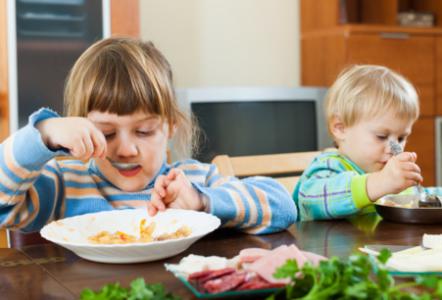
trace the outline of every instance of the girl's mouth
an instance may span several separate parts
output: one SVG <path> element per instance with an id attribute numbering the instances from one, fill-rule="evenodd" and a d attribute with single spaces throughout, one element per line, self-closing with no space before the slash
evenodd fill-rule
<path id="1" fill-rule="evenodd" d="M 120 174 L 126 177 L 131 177 L 137 175 L 142 169 L 143 168 L 139 165 L 134 166 L 136 167 L 122 169 L 118 168 L 117 169 Z"/>
<path id="2" fill-rule="evenodd" d="M 125 163 L 112 161 L 112 160 L 108 158 L 108 160 L 112 165 L 113 167 L 117 169 L 120 174 L 127 177 L 135 176 L 142 168 L 139 164 L 135 163 Z"/>
<path id="3" fill-rule="evenodd" d="M 114 167 L 120 170 L 128 170 L 133 169 L 139 166 L 139 164 L 135 163 L 122 163 L 110 161 L 113 166 Z"/>

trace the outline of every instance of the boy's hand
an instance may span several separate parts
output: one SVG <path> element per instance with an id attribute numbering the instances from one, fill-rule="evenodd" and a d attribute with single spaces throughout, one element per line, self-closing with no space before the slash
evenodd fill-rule
<path id="1" fill-rule="evenodd" d="M 106 140 L 102 132 L 90 121 L 86 118 L 78 117 L 65 117 L 63 118 L 50 118 L 37 123 L 36 128 L 40 131 L 43 141 L 47 147 L 54 150 L 62 148 L 68 149 L 71 155 L 76 158 L 83 160 L 87 160 L 93 157 L 106 158 L 107 145 Z"/>
<path id="2" fill-rule="evenodd" d="M 375 201 L 385 195 L 399 193 L 407 188 L 415 185 L 423 181 L 420 168 L 415 162 L 417 157 L 414 152 L 404 152 L 392 157 L 387 163 L 381 171 L 375 172 L 368 175 L 367 180 L 367 193 L 370 200 Z"/>
<path id="3" fill-rule="evenodd" d="M 204 197 L 198 191 L 193 188 L 190 182 L 187 178 L 182 170 L 178 169 L 173 169 L 166 175 L 161 175 L 156 179 L 150 200 L 147 205 L 149 215 L 154 216 L 158 211 L 162 211 L 168 208 L 175 208 L 195 210 L 203 210 L 204 208 L 202 197 Z"/>

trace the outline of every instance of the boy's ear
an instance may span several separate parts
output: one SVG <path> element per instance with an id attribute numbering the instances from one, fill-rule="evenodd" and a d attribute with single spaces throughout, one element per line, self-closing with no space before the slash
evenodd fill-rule
<path id="1" fill-rule="evenodd" d="M 338 141 L 343 140 L 345 137 L 345 130 L 346 128 L 344 124 L 340 118 L 336 116 L 334 116 L 331 121 L 330 126 L 330 131 L 335 139 Z"/>

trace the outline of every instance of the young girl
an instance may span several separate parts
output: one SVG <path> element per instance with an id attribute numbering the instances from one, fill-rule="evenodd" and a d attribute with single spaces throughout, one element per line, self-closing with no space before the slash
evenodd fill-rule
<path id="1" fill-rule="evenodd" d="M 418 96 L 413 86 L 402 76 L 385 67 L 369 65 L 358 65 L 343 71 L 329 90 L 326 100 L 326 114 L 329 130 L 337 146 L 337 151 L 324 152 L 316 158 L 302 176 L 295 189 L 293 196 L 298 207 L 301 220 L 340 218 L 358 214 L 373 209 L 372 203 L 384 195 L 398 193 L 424 180 L 416 163 L 416 153 L 404 152 L 395 156 L 390 146 L 391 142 L 399 143 L 403 149 L 414 124 L 419 114 Z"/>
<path id="2" fill-rule="evenodd" d="M 51 220 L 106 210 L 148 207 L 151 215 L 168 207 L 207 211 L 219 217 L 224 226 L 239 228 L 250 233 L 269 233 L 287 228 L 296 218 L 296 208 L 287 191 L 277 182 L 269 178 L 258 177 L 241 180 L 231 177 L 220 177 L 215 166 L 191 160 L 177 162 L 171 165 L 166 163 L 166 150 L 168 140 L 177 133 L 183 145 L 191 139 L 192 129 L 190 119 L 178 109 L 172 84 L 172 73 L 168 62 L 152 44 L 128 38 L 110 38 L 97 42 L 84 52 L 72 68 L 66 83 L 65 100 L 68 117 L 61 117 L 51 110 L 44 108 L 31 115 L 28 124 L 4 141 L 0 148 L 0 192 L 0 219 L 2 227 L 19 228 L 25 231 L 36 231 Z M 54 159 L 68 154 L 75 159 Z"/>

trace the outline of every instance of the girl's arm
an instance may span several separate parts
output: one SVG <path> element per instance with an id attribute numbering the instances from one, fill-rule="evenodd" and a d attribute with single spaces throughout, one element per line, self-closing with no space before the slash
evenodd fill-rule
<path id="1" fill-rule="evenodd" d="M 343 218 L 357 213 L 362 209 L 371 203 L 367 194 L 366 187 L 367 175 L 360 175 L 355 171 L 349 170 L 337 160 L 332 158 L 329 158 L 323 161 L 316 160 L 305 172 L 300 180 L 294 195 L 295 200 L 299 209 L 301 220 L 313 220 Z"/>
<path id="2" fill-rule="evenodd" d="M 194 161 L 188 161 L 176 166 L 184 171 L 194 187 L 202 196 L 206 201 L 206 206 L 205 210 L 215 215 L 221 219 L 223 226 L 237 228 L 249 233 L 258 234 L 262 234 L 280 231 L 285 229 L 291 225 L 296 220 L 297 214 L 296 207 L 288 192 L 283 186 L 273 179 L 265 177 L 251 177 L 241 180 L 234 177 L 228 177 L 220 175 L 216 166 L 212 164 L 204 164 Z"/>
<path id="3" fill-rule="evenodd" d="M 63 191 L 60 173 L 54 159 L 50 164 L 46 164 L 57 155 L 66 153 L 62 151 L 50 151 L 42 141 L 39 131 L 35 128 L 35 124 L 42 120 L 57 116 L 54 112 L 45 109 L 39 111 L 31 116 L 29 124 L 18 131 L 5 140 L 0 146 L 0 227 L 13 228 L 22 228 L 29 232 L 40 228 L 50 219 L 54 217 L 57 205 L 63 197 Z"/>

